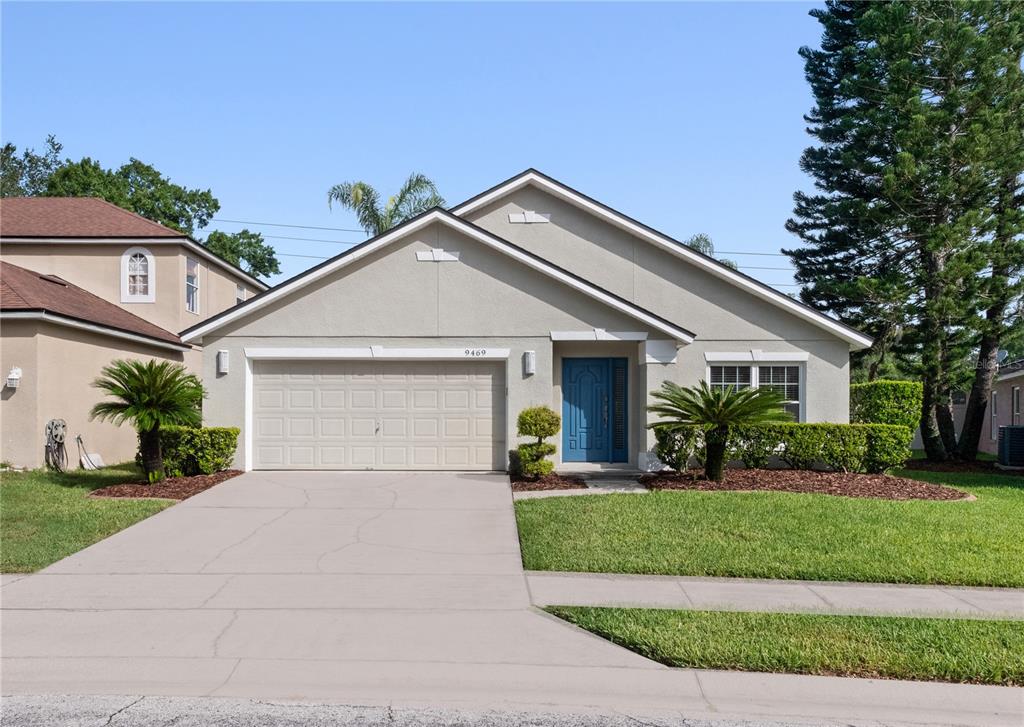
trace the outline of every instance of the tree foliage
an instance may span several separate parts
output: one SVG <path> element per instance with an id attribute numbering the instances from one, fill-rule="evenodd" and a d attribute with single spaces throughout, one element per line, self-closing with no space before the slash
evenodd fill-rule
<path id="1" fill-rule="evenodd" d="M 816 104 L 806 118 L 816 143 L 801 156 L 801 168 L 815 180 L 815 191 L 796 193 L 794 217 L 786 224 L 807 246 L 787 251 L 796 267 L 803 300 L 873 334 L 876 342 L 865 358 L 871 379 L 894 360 L 920 377 L 923 383 L 922 434 L 930 458 L 945 459 L 957 446 L 949 403 L 949 390 L 974 384 L 971 398 L 983 408 L 989 386 L 993 347 L 1018 321 L 1024 253 L 1021 186 L 1024 169 L 1024 84 L 1020 67 L 1024 45 L 1024 7 L 1021 3 L 914 0 L 880 3 L 828 0 L 826 8 L 811 11 L 824 28 L 820 49 L 800 49 Z M 981 428 L 965 426 L 964 435 L 976 443 Z M 962 452 L 971 447 L 961 439 Z"/>
<path id="2" fill-rule="evenodd" d="M 5 143 L 0 151 L 0 197 L 36 196 L 44 193 L 48 179 L 62 163 L 60 155 L 63 148 L 54 135 L 48 135 L 46 141 L 46 148 L 41 154 L 32 149 L 25 149 L 19 157 L 15 144 Z"/>
<path id="3" fill-rule="evenodd" d="M 716 258 L 714 245 L 710 236 L 705 233 L 697 233 L 685 240 L 683 244 L 709 257 L 714 258 L 724 265 L 737 270 L 738 266 L 736 262 L 728 259 L 722 259 Z"/>
<path id="4" fill-rule="evenodd" d="M 191 189 L 175 184 L 153 167 L 134 158 L 115 170 L 105 169 L 97 162 L 87 157 L 77 162 L 69 162 L 56 169 L 48 179 L 45 192 L 46 196 L 89 196 L 100 197 L 110 202 L 172 229 L 191 235 L 199 228 L 205 227 L 220 206 L 210 190 Z"/>
<path id="5" fill-rule="evenodd" d="M 382 204 L 380 194 L 374 187 L 362 181 L 344 182 L 333 186 L 328 192 L 329 207 L 336 204 L 354 212 L 362 228 L 371 236 L 377 236 L 409 219 L 434 207 L 445 206 L 445 200 L 439 194 L 433 181 L 421 173 L 412 173 L 397 193 Z"/>
<path id="6" fill-rule="evenodd" d="M 236 233 L 228 233 L 220 231 L 213 231 L 207 237 L 204 243 L 211 251 L 252 275 L 261 276 L 280 274 L 280 266 L 273 248 L 265 242 L 261 234 L 244 229 Z"/>
<path id="7" fill-rule="evenodd" d="M 68 158 L 61 159 L 62 145 L 50 134 L 43 153 L 28 148 L 19 157 L 16 147 L 10 143 L 3 146 L 0 158 L 0 196 L 44 196 L 97 197 L 172 229 L 193 236 L 208 224 L 221 205 L 210 189 L 191 189 L 174 183 L 152 166 L 133 158 L 116 169 L 109 169 L 90 157 L 85 157 L 76 162 Z M 272 246 L 266 243 L 260 233 L 243 230 L 236 233 L 211 231 L 203 243 L 216 254 L 256 276 L 280 274 L 280 265 Z"/>

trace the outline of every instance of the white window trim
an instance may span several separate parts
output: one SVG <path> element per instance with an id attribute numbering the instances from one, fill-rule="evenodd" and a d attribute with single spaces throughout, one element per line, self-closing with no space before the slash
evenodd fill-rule
<path id="1" fill-rule="evenodd" d="M 1011 388 L 1011 425 L 1019 425 L 1021 422 L 1021 386 L 1015 386 Z"/>
<path id="2" fill-rule="evenodd" d="M 807 398 L 806 375 L 806 368 L 804 364 L 790 360 L 764 360 L 753 363 L 749 360 L 721 360 L 707 361 L 705 369 L 705 380 L 710 386 L 712 366 L 744 366 L 750 368 L 751 376 L 750 388 L 759 388 L 759 366 L 798 366 L 798 384 L 800 393 L 798 423 L 803 423 L 807 422 L 806 409 Z"/>
<path id="3" fill-rule="evenodd" d="M 998 391 L 992 390 L 990 398 L 990 440 L 994 442 L 998 440 Z"/>
<path id="4" fill-rule="evenodd" d="M 186 256 L 185 261 L 185 308 L 187 312 L 199 316 L 201 309 L 201 266 L 198 259 Z M 195 309 L 189 308 L 188 299 L 189 278 L 188 269 L 189 263 L 194 263 L 196 267 L 195 284 Z"/>
<path id="5" fill-rule="evenodd" d="M 128 249 L 121 255 L 121 303 L 154 303 L 156 292 L 156 274 L 155 257 L 147 248 L 135 246 Z M 133 295 L 129 293 L 129 261 L 135 254 L 143 254 L 147 259 L 148 293 L 144 295 Z"/>

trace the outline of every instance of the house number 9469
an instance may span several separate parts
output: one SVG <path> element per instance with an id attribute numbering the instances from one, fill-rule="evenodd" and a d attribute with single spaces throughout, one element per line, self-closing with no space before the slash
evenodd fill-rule
<path id="1" fill-rule="evenodd" d="M 464 350 L 464 355 L 468 357 L 482 357 L 487 355 L 487 349 L 480 348 L 472 349 L 468 348 Z"/>

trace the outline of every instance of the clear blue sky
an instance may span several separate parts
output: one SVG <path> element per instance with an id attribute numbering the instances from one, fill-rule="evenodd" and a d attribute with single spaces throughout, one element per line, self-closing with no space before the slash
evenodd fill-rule
<path id="1" fill-rule="evenodd" d="M 413 170 L 430 175 L 453 205 L 531 165 L 679 239 L 706 231 L 720 250 L 772 252 L 797 243 L 784 229 L 795 189 L 810 186 L 798 167 L 798 155 L 809 142 L 802 116 L 812 105 L 797 49 L 818 42 L 820 31 L 804 3 L 564 4 L 69 4 L 5 2 L 2 7 L 2 139 L 39 148 L 48 133 L 56 134 L 70 157 L 91 156 L 112 167 L 136 156 L 185 186 L 211 188 L 222 204 L 219 218 L 358 228 L 349 212 L 327 209 L 326 190 L 339 180 L 364 179 L 388 194 Z M 793 283 L 788 271 L 754 270 L 751 266 L 788 267 L 787 258 L 733 255 L 749 273 L 768 283 Z M 343 250 L 342 245 L 268 238 L 282 254 L 327 256 Z M 359 242 L 363 235 L 250 226 L 267 234 Z M 284 275 L 294 275 L 317 260 L 282 256 Z M 217 222 L 206 229 L 236 230 L 241 226 Z"/>

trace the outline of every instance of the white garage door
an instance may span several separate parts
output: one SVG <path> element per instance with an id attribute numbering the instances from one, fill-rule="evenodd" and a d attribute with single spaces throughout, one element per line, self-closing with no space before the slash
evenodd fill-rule
<path id="1" fill-rule="evenodd" d="M 253 398 L 253 466 L 258 469 L 504 469 L 504 363 L 459 362 L 286 361 L 254 361 Z"/>

